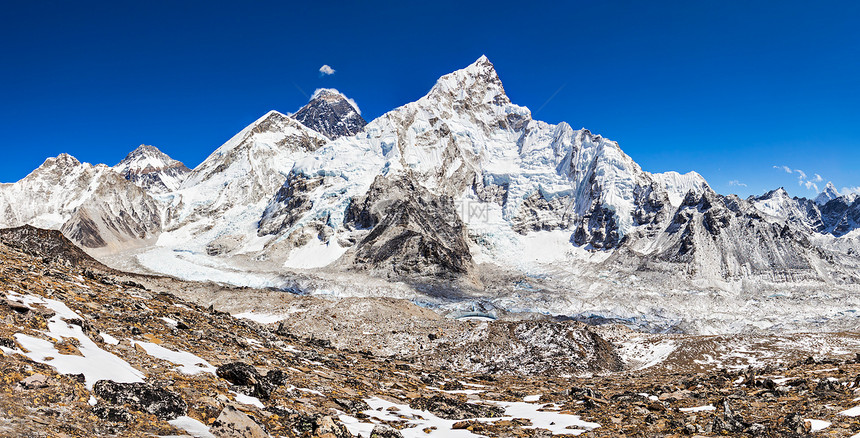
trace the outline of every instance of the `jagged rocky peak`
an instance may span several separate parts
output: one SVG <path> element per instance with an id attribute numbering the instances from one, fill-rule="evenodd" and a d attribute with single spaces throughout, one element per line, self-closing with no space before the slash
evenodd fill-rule
<path id="1" fill-rule="evenodd" d="M 482 55 L 479 59 L 465 68 L 443 76 L 439 79 L 429 93 L 428 97 L 441 96 L 452 96 L 456 102 L 467 102 L 473 104 L 481 104 L 492 103 L 496 105 L 504 105 L 512 103 L 505 93 L 503 85 L 493 65 L 486 56 Z M 470 110 L 468 106 L 462 109 Z"/>
<path id="2" fill-rule="evenodd" d="M 837 198 L 841 196 L 840 194 L 832 183 L 833 182 L 828 182 L 823 191 L 815 198 L 814 202 L 819 205 L 823 205 L 832 200 Z"/>
<path id="3" fill-rule="evenodd" d="M 146 145 L 141 145 L 130 153 L 117 165 L 113 169 L 135 184 L 151 193 L 164 193 L 178 189 L 191 170 L 181 162 L 170 157 L 154 146 Z"/>
<path id="4" fill-rule="evenodd" d="M 307 104 L 294 114 L 291 117 L 308 127 L 322 134 L 331 139 L 355 135 L 363 130 L 367 123 L 361 116 L 360 110 L 355 102 L 335 89 L 324 88 L 317 89 Z"/>

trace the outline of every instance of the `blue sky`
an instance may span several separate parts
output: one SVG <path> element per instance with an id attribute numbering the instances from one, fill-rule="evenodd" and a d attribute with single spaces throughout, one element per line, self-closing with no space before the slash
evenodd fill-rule
<path id="1" fill-rule="evenodd" d="M 553 123 L 564 121 L 613 139 L 647 171 L 699 171 L 719 193 L 757 194 L 784 185 L 791 195 L 814 196 L 813 185 L 832 180 L 838 188 L 860 186 L 860 36 L 860 2 L 726 1 L 635 2 L 631 1 L 541 2 L 244 2 L 75 2 L 45 1 L 7 3 L 0 19 L 0 143 L 4 158 L 0 164 L 0 182 L 17 181 L 49 157 L 66 151 L 84 161 L 114 164 L 141 143 L 152 144 L 192 167 L 239 130 L 269 110 L 296 111 L 317 87 L 335 87 L 356 100 L 367 120 L 424 95 L 439 76 L 465 66 L 484 53 L 495 64 L 511 100 L 532 109 L 534 117 Z M 321 65 L 332 66 L 334 75 L 320 75 Z"/>

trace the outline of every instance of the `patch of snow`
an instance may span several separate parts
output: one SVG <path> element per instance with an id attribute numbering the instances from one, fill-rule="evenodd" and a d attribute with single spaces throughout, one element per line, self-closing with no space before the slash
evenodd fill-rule
<path id="1" fill-rule="evenodd" d="M 814 433 L 822 430 L 830 426 L 832 423 L 827 421 L 814 419 L 804 419 L 811 424 L 811 428 L 810 432 Z"/>
<path id="2" fill-rule="evenodd" d="M 265 409 L 265 405 L 256 397 L 250 396 L 236 392 L 237 391 L 231 391 L 235 396 L 235 400 L 240 403 L 255 406 L 261 409 Z"/>
<path id="3" fill-rule="evenodd" d="M 426 411 L 413 409 L 406 405 L 398 404 L 375 397 L 365 400 L 372 409 L 363 412 L 373 421 L 406 421 L 406 427 L 400 430 L 405 438 L 415 438 L 428 436 L 422 430 L 429 427 L 436 427 L 436 432 L 442 436 L 456 438 L 470 438 L 477 435 L 467 430 L 461 429 L 451 429 L 458 420 L 446 420 Z M 527 428 L 550 430 L 552 434 L 564 434 L 579 435 L 587 431 L 597 428 L 600 424 L 583 421 L 578 416 L 549 411 L 540 411 L 548 405 L 519 402 L 503 402 L 487 401 L 505 409 L 504 417 L 495 418 L 476 418 L 475 420 L 488 423 L 516 418 L 528 418 L 533 424 Z M 351 433 L 363 436 L 368 436 L 376 423 L 360 421 L 354 417 L 341 414 L 340 419 Z M 398 408 L 395 412 L 387 411 L 392 407 Z"/>
<path id="4" fill-rule="evenodd" d="M 665 360 L 675 351 L 676 345 L 673 340 L 662 340 L 658 342 L 646 341 L 640 337 L 623 342 L 617 351 L 625 363 L 637 370 L 642 370 L 657 365 Z"/>
<path id="5" fill-rule="evenodd" d="M 854 417 L 860 416 L 860 406 L 856 406 L 854 407 L 844 411 L 839 412 L 839 415 Z"/>
<path id="6" fill-rule="evenodd" d="M 533 395 L 530 395 L 523 397 L 523 401 L 526 402 L 536 402 L 540 400 L 541 394 L 537 394 Z"/>
<path id="7" fill-rule="evenodd" d="M 133 344 L 141 346 L 148 354 L 159 359 L 165 360 L 179 366 L 178 370 L 184 374 L 192 375 L 204 372 L 215 374 L 215 367 L 210 364 L 205 360 L 189 352 L 183 351 L 174 351 L 153 343 L 138 341 L 133 341 Z"/>
<path id="8" fill-rule="evenodd" d="M 190 435 L 195 438 L 216 438 L 210 431 L 210 428 L 203 423 L 193 418 L 186 416 L 181 416 L 168 422 L 169 424 L 188 433 Z"/>
<path id="9" fill-rule="evenodd" d="M 254 311 L 249 311 L 231 315 L 236 318 L 249 320 L 263 324 L 270 324 L 278 322 L 283 320 L 287 318 L 286 316 L 277 314 L 261 313 L 257 313 Z"/>
<path id="10" fill-rule="evenodd" d="M 82 331 L 81 326 L 69 324 L 65 320 L 84 319 L 59 301 L 32 295 L 22 295 L 10 293 L 8 298 L 27 304 L 39 304 L 55 313 L 48 321 L 48 330 L 41 333 L 57 341 L 67 338 L 74 338 L 79 342 L 78 349 L 83 356 L 61 354 L 50 341 L 20 333 L 14 335 L 18 343 L 27 351 L 24 355 L 34 361 L 52 366 L 61 374 L 84 374 L 86 389 L 91 389 L 98 380 L 110 380 L 123 383 L 143 382 L 145 375 L 120 358 L 102 349 Z"/>
<path id="11" fill-rule="evenodd" d="M 715 407 L 712 405 L 704 405 L 706 406 L 702 406 L 683 408 L 679 408 L 679 411 L 684 412 L 695 412 L 714 411 Z"/>
<path id="12" fill-rule="evenodd" d="M 308 243 L 303 246 L 293 249 L 284 263 L 283 267 L 298 269 L 310 269 L 323 267 L 330 264 L 339 258 L 346 252 L 348 248 L 339 246 L 337 239 L 332 239 L 327 242 L 323 242 L 318 239 L 311 239 Z"/>
<path id="13" fill-rule="evenodd" d="M 117 345 L 119 344 L 119 340 L 109 334 L 104 332 L 100 332 L 99 334 L 101 338 L 102 338 L 104 342 L 110 345 Z"/>

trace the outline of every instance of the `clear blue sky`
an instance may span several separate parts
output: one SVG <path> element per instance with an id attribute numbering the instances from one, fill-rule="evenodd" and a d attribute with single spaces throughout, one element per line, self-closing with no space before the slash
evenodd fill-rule
<path id="1" fill-rule="evenodd" d="M 530 107 L 535 117 L 553 123 L 564 121 L 616 140 L 647 171 L 699 171 L 718 192 L 748 195 L 785 185 L 792 195 L 813 196 L 815 191 L 798 184 L 799 174 L 773 168 L 782 165 L 833 181 L 838 188 L 860 185 L 860 2 L 737 1 L 619 2 L 606 1 L 556 2 L 328 2 L 104 2 L 36 1 L 6 2 L 0 17 L 0 142 L 3 152 L 0 181 L 9 182 L 22 178 L 46 158 L 66 151 L 82 160 L 113 165 L 140 143 L 153 144 L 193 168 L 224 141 L 268 110 L 296 111 L 317 87 L 335 87 L 356 100 L 368 120 L 424 95 L 440 75 L 464 67 L 485 53 L 495 65 L 513 102 Z M 333 75 L 321 77 L 318 69 L 325 63 L 336 69 Z"/>

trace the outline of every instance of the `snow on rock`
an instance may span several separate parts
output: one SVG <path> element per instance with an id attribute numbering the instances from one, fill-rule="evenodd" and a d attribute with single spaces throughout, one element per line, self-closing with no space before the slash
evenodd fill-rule
<path id="1" fill-rule="evenodd" d="M 702 406 L 683 408 L 679 408 L 680 413 L 681 412 L 690 413 L 699 412 L 714 411 L 716 408 L 712 405 L 704 405 L 706 406 Z"/>
<path id="2" fill-rule="evenodd" d="M 254 311 L 248 311 L 239 313 L 233 315 L 233 317 L 237 318 L 250 320 L 256 322 L 263 324 L 272 324 L 280 321 L 288 317 L 288 315 L 283 315 L 267 313 L 261 313 Z"/>
<path id="3" fill-rule="evenodd" d="M 80 326 L 70 324 L 66 321 L 84 319 L 59 301 L 32 295 L 21 295 L 9 292 L 8 299 L 27 305 L 39 304 L 55 313 L 48 321 L 47 331 L 41 332 L 52 341 L 20 333 L 15 335 L 16 340 L 26 351 L 24 355 L 34 361 L 52 366 L 61 374 L 84 374 L 87 389 L 91 389 L 98 380 L 109 380 L 122 383 L 143 382 L 144 374 L 120 358 L 102 349 L 84 333 Z M 80 343 L 77 347 L 82 356 L 61 354 L 53 344 L 65 338 L 74 338 Z"/>
<path id="4" fill-rule="evenodd" d="M 814 200 L 815 203 L 819 205 L 823 205 L 832 200 L 837 198 L 841 196 L 832 182 L 828 182 L 825 187 L 825 188 Z"/>
<path id="5" fill-rule="evenodd" d="M 99 333 L 104 342 L 110 345 L 117 345 L 119 344 L 119 340 L 107 333 L 103 332 Z"/>
<path id="6" fill-rule="evenodd" d="M 430 412 L 412 408 L 408 406 L 373 397 L 365 400 L 372 409 L 363 412 L 372 418 L 393 422 L 405 421 L 406 427 L 400 430 L 405 438 L 414 438 L 427 436 L 423 429 L 435 427 L 437 431 L 445 436 L 454 438 L 461 437 L 465 438 L 479 436 L 465 429 L 452 429 L 453 425 L 459 421 L 440 418 Z M 552 405 L 518 402 L 506 402 L 486 401 L 505 409 L 504 416 L 497 418 L 478 418 L 474 420 L 485 422 L 492 422 L 517 418 L 524 418 L 531 421 L 531 425 L 524 428 L 549 430 L 553 434 L 565 434 L 578 435 L 601 426 L 597 423 L 582 421 L 579 416 L 559 413 Z M 342 415 L 338 418 L 343 422 L 351 433 L 368 437 L 376 423 L 362 421 L 348 415 Z M 392 412 L 389 408 L 396 408 Z"/>
<path id="7" fill-rule="evenodd" d="M 177 428 L 185 431 L 189 435 L 195 438 L 216 438 L 210 431 L 210 428 L 200 421 L 188 416 L 181 416 L 167 422 Z"/>
<path id="8" fill-rule="evenodd" d="M 170 192 L 179 188 L 182 183 L 191 171 L 182 163 L 169 157 L 154 146 L 141 145 L 125 157 L 121 162 L 114 166 L 113 170 L 135 184 L 153 194 L 161 194 Z"/>
<path id="9" fill-rule="evenodd" d="M 69 154 L 62 154 L 54 158 L 49 158 L 38 168 L 16 183 L 0 184 L 0 228 L 10 228 L 25 225 L 54 230 L 60 230 L 76 244 L 89 248 L 110 247 L 116 249 L 132 241 L 146 239 L 155 235 L 161 230 L 161 204 L 147 193 L 105 165 L 95 165 L 80 162 Z"/>
<path id="10" fill-rule="evenodd" d="M 179 366 L 178 370 L 182 373 L 192 375 L 206 372 L 211 374 L 215 374 L 215 367 L 210 364 L 205 360 L 189 352 L 181 351 L 174 351 L 153 343 L 140 341 L 133 341 L 133 345 L 138 345 L 144 349 L 148 354 L 159 359 L 165 360 Z"/>

